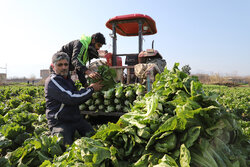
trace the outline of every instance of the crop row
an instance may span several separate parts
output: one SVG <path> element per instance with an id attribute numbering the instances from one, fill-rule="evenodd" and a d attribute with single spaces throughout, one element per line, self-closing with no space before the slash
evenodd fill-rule
<path id="1" fill-rule="evenodd" d="M 247 91 L 243 91 L 235 98 L 231 102 L 220 100 L 221 97 L 227 98 L 232 95 L 224 92 L 223 96 L 218 94 L 227 90 L 216 90 L 219 88 L 214 88 L 203 86 L 195 77 L 191 77 L 182 72 L 175 66 L 172 71 L 166 70 L 161 75 L 157 75 L 151 92 L 144 95 L 137 92 L 138 88 L 133 89 L 136 85 L 131 86 L 117 85 L 114 89 L 110 89 L 99 94 L 94 94 L 94 98 L 99 97 L 103 103 L 105 99 L 114 104 L 120 104 L 125 105 L 125 100 L 129 98 L 128 90 L 132 90 L 132 96 L 129 107 L 124 115 L 119 119 L 117 123 L 110 123 L 102 125 L 93 137 L 86 137 L 77 139 L 74 144 L 65 150 L 61 147 L 62 139 L 60 136 L 51 136 L 46 124 L 45 111 L 45 103 L 43 87 L 17 87 L 12 86 L 8 87 L 0 87 L 0 162 L 0 166 L 85 166 L 158 166 L 212 166 L 248 166 L 250 158 L 249 145 L 249 121 L 245 120 L 240 120 L 243 113 L 249 113 L 249 110 L 243 106 L 249 107 L 249 100 L 245 102 L 241 100 L 242 105 L 231 106 L 227 103 L 236 103 L 238 99 L 248 97 Z M 245 110 L 240 115 L 234 113 L 243 109 Z M 92 99 L 92 104 L 97 101 Z M 86 107 L 86 104 L 79 106 Z M 145 88 L 142 87 L 143 93 Z"/>
<path id="2" fill-rule="evenodd" d="M 211 85 L 207 85 L 205 86 L 204 87 L 204 91 L 209 94 L 213 94 L 213 95 L 217 96 L 217 101 L 220 103 L 231 112 L 232 112 L 238 116 L 243 120 L 250 121 L 250 88 L 248 87 L 233 87 L 219 86 Z"/>

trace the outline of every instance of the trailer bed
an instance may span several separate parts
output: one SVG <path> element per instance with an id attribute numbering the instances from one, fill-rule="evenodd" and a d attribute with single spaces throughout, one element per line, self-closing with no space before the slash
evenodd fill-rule
<path id="1" fill-rule="evenodd" d="M 88 120 L 92 125 L 98 125 L 105 124 L 109 122 L 116 123 L 123 114 L 126 114 L 123 112 L 110 112 L 110 113 L 98 111 L 99 112 L 91 111 L 80 111 L 81 115 L 83 115 L 87 121 Z"/>

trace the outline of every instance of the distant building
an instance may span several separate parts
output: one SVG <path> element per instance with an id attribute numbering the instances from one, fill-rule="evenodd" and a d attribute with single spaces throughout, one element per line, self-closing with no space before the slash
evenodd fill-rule
<path id="1" fill-rule="evenodd" d="M 0 83 L 6 83 L 7 75 L 6 73 L 0 73 Z"/>
<path id="2" fill-rule="evenodd" d="M 41 70 L 40 71 L 40 76 L 42 79 L 46 79 L 49 75 L 49 69 L 43 69 Z"/>

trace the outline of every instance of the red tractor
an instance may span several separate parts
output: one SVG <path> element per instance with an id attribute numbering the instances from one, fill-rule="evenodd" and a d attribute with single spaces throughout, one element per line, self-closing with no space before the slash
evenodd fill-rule
<path id="1" fill-rule="evenodd" d="M 112 53 L 108 53 L 105 51 L 99 51 L 99 56 L 106 58 L 107 61 L 100 60 L 92 63 L 95 70 L 98 65 L 102 65 L 106 63 L 112 68 L 116 69 L 117 75 L 117 81 L 128 84 L 138 82 L 142 83 L 146 83 L 147 87 L 147 91 L 151 91 L 151 85 L 154 80 L 154 74 L 162 72 L 166 64 L 165 60 L 162 57 L 158 52 L 158 51 L 153 49 L 153 42 L 152 45 L 152 49 L 148 49 L 144 52 L 142 48 L 143 44 L 143 35 L 152 35 L 157 33 L 155 22 L 152 18 L 146 15 L 140 14 L 131 14 L 127 15 L 123 15 L 114 17 L 108 20 L 106 24 L 107 27 L 113 31 L 111 35 L 113 44 L 113 49 Z M 138 53 L 133 53 L 117 54 L 117 34 L 124 36 L 138 36 L 139 46 Z M 125 113 L 117 111 L 115 112 L 96 112 L 90 111 L 88 112 L 84 111 L 83 114 L 87 114 L 94 118 L 92 123 L 96 124 L 100 124 L 100 122 L 108 120 L 114 122 L 121 116 Z M 125 65 L 123 65 L 122 61 L 122 57 L 125 57 Z"/>
<path id="2" fill-rule="evenodd" d="M 122 83 L 126 77 L 126 82 L 128 84 L 132 82 L 136 82 L 138 78 L 138 73 L 136 77 L 136 65 L 141 64 L 146 64 L 158 62 L 159 59 L 161 63 L 165 68 L 166 62 L 162 58 L 158 51 L 153 49 L 153 42 L 152 45 L 152 49 L 148 49 L 144 52 L 142 48 L 143 44 L 143 35 L 152 35 L 157 33 L 155 22 L 152 18 L 146 15 L 140 14 L 129 14 L 127 15 L 123 15 L 114 17 L 108 20 L 106 24 L 106 27 L 112 30 L 112 34 L 110 36 L 112 37 L 113 49 L 112 53 L 107 53 L 105 56 L 109 65 L 113 68 L 119 70 L 123 71 L 118 77 Z M 124 36 L 138 36 L 138 42 L 139 44 L 138 53 L 128 54 L 117 54 L 117 34 Z M 125 61 L 126 66 L 122 66 L 122 56 L 126 56 Z M 152 71 L 161 72 L 161 70 L 152 68 Z M 128 72 L 124 78 L 124 68 Z M 142 79 L 145 75 L 144 76 L 139 79 Z"/>

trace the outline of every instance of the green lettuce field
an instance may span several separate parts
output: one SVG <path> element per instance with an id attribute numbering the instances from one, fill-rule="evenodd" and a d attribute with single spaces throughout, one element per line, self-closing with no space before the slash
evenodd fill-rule
<path id="1" fill-rule="evenodd" d="M 124 113 L 117 122 L 95 126 L 96 132 L 94 136 L 81 138 L 77 136 L 76 141 L 65 149 L 62 146 L 62 138 L 58 136 L 51 136 L 46 122 L 45 111 L 45 103 L 43 86 L 0 86 L 0 167 L 6 167 L 16 166 L 23 167 L 29 166 L 54 167 L 74 166 L 93 167 L 162 167 L 190 167 L 245 167 L 250 166 L 250 87 L 231 88 L 223 86 L 202 85 L 197 77 L 188 75 L 178 69 L 178 63 L 170 70 L 166 69 L 162 74 L 158 74 L 150 92 L 146 93 L 135 92 L 139 89 L 144 90 L 142 86 L 132 85 L 123 87 L 117 83 L 115 88 L 102 93 L 100 100 L 92 99 L 92 103 L 87 107 L 85 103 L 79 106 L 88 111 L 90 105 L 94 111 L 116 112 L 117 104 Z M 114 104 L 113 108 L 100 108 L 96 106 L 106 100 L 107 105 Z M 124 98 L 129 99 L 127 103 L 119 98 L 124 93 Z"/>

